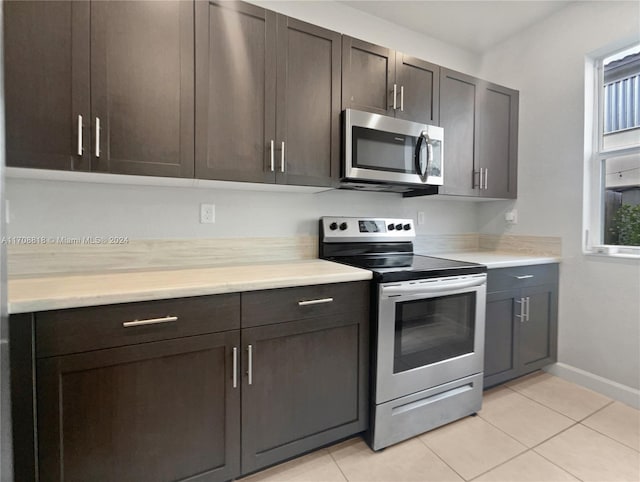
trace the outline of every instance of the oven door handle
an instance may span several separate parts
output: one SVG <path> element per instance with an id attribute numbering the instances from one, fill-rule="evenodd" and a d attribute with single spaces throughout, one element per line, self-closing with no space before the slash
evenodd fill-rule
<path id="1" fill-rule="evenodd" d="M 431 282 L 422 284 L 417 284 L 406 286 L 399 285 L 395 286 L 388 286 L 382 287 L 381 295 L 385 296 L 438 293 L 445 291 L 451 291 L 484 285 L 487 282 L 485 277 L 470 280 L 458 281 Z"/>

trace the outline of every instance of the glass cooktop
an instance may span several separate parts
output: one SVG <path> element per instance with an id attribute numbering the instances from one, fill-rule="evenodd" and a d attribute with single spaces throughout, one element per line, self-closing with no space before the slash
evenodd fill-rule
<path id="1" fill-rule="evenodd" d="M 379 282 L 405 281 L 409 280 L 483 273 L 487 271 L 487 267 L 479 264 L 428 256 L 408 254 L 392 255 L 362 256 L 336 257 L 331 260 L 370 270 L 374 273 L 374 279 Z"/>

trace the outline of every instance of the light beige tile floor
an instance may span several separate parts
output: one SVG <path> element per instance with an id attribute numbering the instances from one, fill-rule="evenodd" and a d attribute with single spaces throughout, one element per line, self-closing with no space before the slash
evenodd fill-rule
<path id="1" fill-rule="evenodd" d="M 537 482 L 574 481 L 613 482 L 640 481 L 640 411 L 546 373 L 539 372 L 485 392 L 482 409 L 476 417 L 468 417 L 376 453 L 370 450 L 361 438 L 357 437 L 298 458 L 244 478 L 242 482 L 400 482 L 420 481 Z"/>

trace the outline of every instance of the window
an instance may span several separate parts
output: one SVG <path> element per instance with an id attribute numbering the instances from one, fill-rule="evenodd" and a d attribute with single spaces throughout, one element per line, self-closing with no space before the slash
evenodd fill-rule
<path id="1" fill-rule="evenodd" d="M 585 190 L 586 210 L 585 248 L 587 252 L 623 256 L 640 257 L 640 44 L 591 60 L 588 64 L 594 74 L 592 96 L 588 99 L 587 112 L 594 113 L 590 128 L 593 142 L 585 157 L 587 162 Z"/>

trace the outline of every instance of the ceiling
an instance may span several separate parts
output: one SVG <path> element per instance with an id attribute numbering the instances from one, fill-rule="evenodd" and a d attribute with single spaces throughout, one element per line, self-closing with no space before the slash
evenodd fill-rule
<path id="1" fill-rule="evenodd" d="M 542 1 L 519 0 L 509 1 L 482 0 L 478 1 L 402 1 L 368 1 L 342 1 L 343 4 L 384 19 L 412 30 L 477 53 L 481 54 L 520 31 L 574 2 L 566 0 Z"/>

